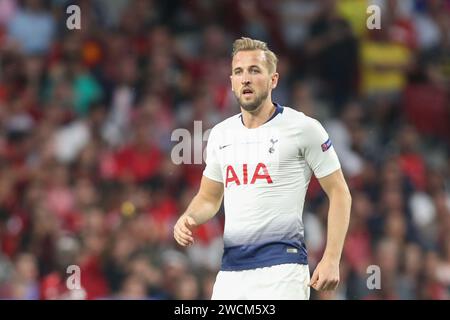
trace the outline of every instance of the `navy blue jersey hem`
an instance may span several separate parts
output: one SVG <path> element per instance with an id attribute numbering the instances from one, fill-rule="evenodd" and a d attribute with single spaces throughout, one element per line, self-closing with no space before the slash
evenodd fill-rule
<path id="1" fill-rule="evenodd" d="M 222 260 L 221 271 L 239 271 L 267 267 L 282 264 L 301 264 L 306 265 L 308 264 L 306 246 L 301 242 L 286 241 L 288 242 L 272 242 L 254 245 L 244 245 L 229 247 L 225 247 Z"/>
<path id="2" fill-rule="evenodd" d="M 251 264 L 243 266 L 225 267 L 221 267 L 220 271 L 241 271 L 260 268 L 271 267 L 278 265 L 288 264 L 292 264 L 307 265 L 307 261 L 300 261 L 302 262 L 296 261 L 292 261 L 288 260 L 284 261 L 279 260 L 277 261 L 268 261 L 265 263 L 259 263 Z"/>

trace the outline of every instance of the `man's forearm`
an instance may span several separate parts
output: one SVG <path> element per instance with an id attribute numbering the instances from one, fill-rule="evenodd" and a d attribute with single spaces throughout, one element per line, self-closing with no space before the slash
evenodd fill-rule
<path id="1" fill-rule="evenodd" d="M 194 197 L 186 210 L 183 215 L 187 215 L 192 217 L 196 222 L 199 225 L 204 223 L 211 219 L 217 212 L 220 208 L 221 200 L 217 202 L 213 200 L 208 199 L 198 194 Z"/>
<path id="2" fill-rule="evenodd" d="M 340 260 L 347 231 L 349 223 L 351 206 L 351 194 L 346 190 L 336 190 L 330 197 L 330 205 L 328 215 L 328 222 L 327 241 L 324 258 L 333 260 L 339 262 Z"/>

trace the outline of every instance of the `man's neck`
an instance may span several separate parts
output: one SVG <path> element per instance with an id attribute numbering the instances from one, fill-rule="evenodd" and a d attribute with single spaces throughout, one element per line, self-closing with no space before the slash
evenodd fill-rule
<path id="1" fill-rule="evenodd" d="M 252 112 L 247 111 L 241 107 L 242 115 L 242 120 L 245 126 L 250 129 L 258 127 L 265 123 L 269 120 L 276 110 L 275 105 L 271 101 L 271 99 L 267 99 L 259 108 Z"/>

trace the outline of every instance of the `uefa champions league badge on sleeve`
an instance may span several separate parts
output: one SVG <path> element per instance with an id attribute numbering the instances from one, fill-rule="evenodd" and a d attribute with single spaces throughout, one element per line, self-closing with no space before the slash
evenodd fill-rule
<path id="1" fill-rule="evenodd" d="M 332 145 L 330 138 L 328 138 L 328 140 L 324 142 L 321 146 L 323 152 L 327 151 Z"/>

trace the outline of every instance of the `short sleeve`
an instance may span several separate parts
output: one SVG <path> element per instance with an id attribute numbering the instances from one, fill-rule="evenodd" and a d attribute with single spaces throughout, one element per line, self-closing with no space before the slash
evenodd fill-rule
<path id="1" fill-rule="evenodd" d="M 215 147 L 218 143 L 216 130 L 214 127 L 209 134 L 206 150 L 206 156 L 205 163 L 206 161 L 206 166 L 203 172 L 203 175 L 212 180 L 223 183 L 223 181 L 220 163 L 217 154 L 217 148 Z"/>
<path id="2" fill-rule="evenodd" d="M 317 178 L 321 178 L 326 176 L 341 168 L 340 162 L 332 144 L 332 142 L 328 134 L 321 124 L 317 120 L 307 116 L 306 115 L 304 125 L 300 139 L 300 150 L 309 166 Z"/>

